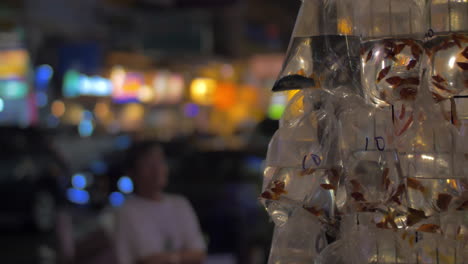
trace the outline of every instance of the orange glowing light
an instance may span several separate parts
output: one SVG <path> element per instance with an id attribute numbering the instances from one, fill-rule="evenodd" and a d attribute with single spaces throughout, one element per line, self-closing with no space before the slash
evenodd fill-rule
<path id="1" fill-rule="evenodd" d="M 236 102 L 236 87 L 233 83 L 229 83 L 228 82 L 224 83 L 219 83 L 214 94 L 214 104 L 217 108 L 222 110 L 226 110 L 233 106 Z"/>
<path id="2" fill-rule="evenodd" d="M 239 92 L 239 97 L 238 101 L 240 101 L 248 104 L 252 106 L 254 105 L 258 105 L 259 101 L 258 100 L 258 91 L 255 86 L 244 85 L 240 87 Z"/>
<path id="3" fill-rule="evenodd" d="M 348 20 L 350 19 L 343 18 L 338 20 L 338 30 L 340 34 L 351 34 L 352 32 L 352 25 L 351 21 Z"/>
<path id="4" fill-rule="evenodd" d="M 62 101 L 58 100 L 53 102 L 51 107 L 51 111 L 54 116 L 58 118 L 64 115 L 64 114 L 66 110 L 65 105 Z"/>

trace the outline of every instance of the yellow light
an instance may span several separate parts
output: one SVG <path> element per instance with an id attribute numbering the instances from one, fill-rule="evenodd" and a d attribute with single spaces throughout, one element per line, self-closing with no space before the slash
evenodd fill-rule
<path id="1" fill-rule="evenodd" d="M 145 112 L 143 105 L 136 103 L 130 103 L 132 104 L 127 104 L 122 110 L 119 117 L 119 123 L 121 127 L 122 130 L 134 130 L 139 128 L 143 125 L 142 124 Z"/>
<path id="2" fill-rule="evenodd" d="M 134 103 L 130 104 L 128 104 L 124 109 L 123 115 L 125 120 L 128 121 L 137 121 L 143 118 L 144 114 L 144 109 L 142 105 Z"/>
<path id="3" fill-rule="evenodd" d="M 259 96 L 258 93 L 257 89 L 255 87 L 247 85 L 242 85 L 239 89 L 239 94 L 238 101 L 243 102 L 252 106 L 258 106 L 260 102 L 258 99 Z"/>
<path id="4" fill-rule="evenodd" d="M 125 82 L 126 74 L 126 73 L 123 67 L 119 66 L 116 66 L 112 68 L 110 76 L 110 79 L 114 87 L 114 94 L 118 94 L 122 92 L 123 86 Z"/>
<path id="5" fill-rule="evenodd" d="M 190 86 L 190 92 L 192 100 L 196 103 L 204 105 L 209 105 L 213 103 L 214 97 L 214 93 L 216 89 L 217 84 L 215 80 L 208 78 L 197 78 L 192 81 L 192 82 Z"/>
<path id="6" fill-rule="evenodd" d="M 459 186 L 457 185 L 457 181 L 453 179 L 447 179 L 446 181 L 449 186 L 453 189 L 457 190 Z"/>
<path id="7" fill-rule="evenodd" d="M 299 97 L 295 98 L 297 93 L 301 90 L 292 90 L 294 91 L 289 91 L 287 92 L 289 108 L 288 115 L 290 115 L 290 118 L 297 117 L 305 112 L 304 111 L 304 106 L 303 102 L 304 100 L 304 96 L 302 95 L 297 95 Z M 291 100 L 295 99 L 294 100 L 294 101 Z"/>
<path id="8" fill-rule="evenodd" d="M 63 117 L 64 120 L 69 123 L 76 125 L 78 125 L 81 121 L 83 117 L 83 107 L 77 104 L 68 104 L 67 107 L 65 114 Z"/>
<path id="9" fill-rule="evenodd" d="M 425 155 L 421 155 L 422 158 L 428 160 L 434 160 L 434 157 L 432 156 Z"/>
<path id="10" fill-rule="evenodd" d="M 64 115 L 66 109 L 64 103 L 62 101 L 58 100 L 57 100 L 53 102 L 51 107 L 51 111 L 54 116 L 58 118 Z"/>
<path id="11" fill-rule="evenodd" d="M 8 78 L 9 77 L 18 76 L 25 76 L 27 72 L 28 66 L 28 54 L 26 50 L 18 49 L 14 50 L 1 51 L 0 55 L 0 61 L 2 62 L 0 65 L 0 76 Z"/>
<path id="12" fill-rule="evenodd" d="M 340 18 L 338 22 L 338 30 L 340 34 L 351 34 L 352 32 L 352 24 L 349 20 L 345 18 Z"/>
<path id="13" fill-rule="evenodd" d="M 109 109 L 109 105 L 103 102 L 100 102 L 96 103 L 94 110 L 95 115 L 99 118 L 101 119 L 105 119 L 108 115 L 110 111 Z"/>
<path id="14" fill-rule="evenodd" d="M 154 94 L 151 88 L 147 85 L 142 85 L 144 86 L 141 86 L 138 92 L 138 99 L 141 101 L 146 103 L 151 102 L 154 98 Z"/>
<path id="15" fill-rule="evenodd" d="M 287 91 L 288 101 L 292 99 L 300 90 L 289 90 L 291 91 Z"/>

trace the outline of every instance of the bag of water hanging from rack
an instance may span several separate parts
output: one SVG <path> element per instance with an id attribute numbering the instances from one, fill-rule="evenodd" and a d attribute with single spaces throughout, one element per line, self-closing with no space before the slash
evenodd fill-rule
<path id="1" fill-rule="evenodd" d="M 360 81 L 359 66 L 359 57 L 360 45 L 359 38 L 353 35 L 354 29 L 354 14 L 352 6 L 353 2 L 348 0 L 303 0 L 296 22 L 282 70 L 273 88 L 274 92 L 280 91 L 311 88 L 322 89 L 331 92 L 343 86 L 350 87 L 359 92 Z"/>

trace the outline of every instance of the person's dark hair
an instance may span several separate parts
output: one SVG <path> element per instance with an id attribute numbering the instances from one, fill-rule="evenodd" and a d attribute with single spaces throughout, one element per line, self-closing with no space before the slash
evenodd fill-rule
<path id="1" fill-rule="evenodd" d="M 132 145 L 127 151 L 126 156 L 126 167 L 127 171 L 131 171 L 135 169 L 137 165 L 138 161 L 144 157 L 154 149 L 158 149 L 162 151 L 162 147 L 161 146 L 158 142 L 154 141 L 140 141 L 142 142 L 137 142 Z"/>

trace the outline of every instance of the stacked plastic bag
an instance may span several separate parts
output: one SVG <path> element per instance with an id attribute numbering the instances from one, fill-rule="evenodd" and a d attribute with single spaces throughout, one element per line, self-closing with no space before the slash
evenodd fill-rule
<path id="1" fill-rule="evenodd" d="M 304 0 L 299 13 L 282 72 L 274 86 L 272 91 L 299 90 L 289 102 L 276 133 L 271 140 L 267 156 L 261 200 L 275 225 L 269 264 L 330 263 L 468 263 L 468 108 L 468 3 L 463 1 L 387 0 Z"/>

